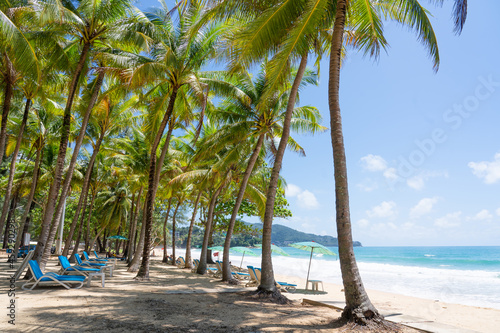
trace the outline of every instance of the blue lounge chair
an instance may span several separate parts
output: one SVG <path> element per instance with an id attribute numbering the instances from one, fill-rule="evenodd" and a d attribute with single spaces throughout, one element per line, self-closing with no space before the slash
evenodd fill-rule
<path id="1" fill-rule="evenodd" d="M 237 272 L 231 272 L 232 276 L 233 276 L 239 279 L 248 279 L 250 278 L 250 274 Z M 216 262 L 217 266 L 218 272 L 217 271 L 218 276 L 222 276 L 223 272 L 222 267 L 222 262 L 218 260 Z"/>
<path id="2" fill-rule="evenodd" d="M 94 258 L 90 258 L 85 250 L 84 252 L 83 250 L 83 254 L 86 260 L 89 261 L 96 262 L 105 263 L 109 261 L 108 259 Z"/>
<path id="3" fill-rule="evenodd" d="M 92 272 L 100 272 L 100 269 L 86 267 L 76 266 L 71 266 L 70 262 L 68 260 L 65 256 L 59 256 L 58 258 L 61 265 L 62 269 L 61 275 L 65 275 L 63 274 L 70 272 L 75 272 L 83 276 L 88 277 L 88 274 Z"/>
<path id="4" fill-rule="evenodd" d="M 207 273 L 211 273 L 216 274 L 218 270 L 217 268 L 209 267 L 207 265 Z M 200 261 L 197 259 L 193 259 L 195 267 L 193 268 L 192 272 L 196 272 L 198 268 Z"/>
<path id="5" fill-rule="evenodd" d="M 75 255 L 75 259 L 77 260 L 78 266 L 85 266 L 91 268 L 97 268 L 101 271 L 105 270 L 103 269 L 108 269 L 109 271 L 109 276 L 112 277 L 113 275 L 113 266 L 111 265 L 107 265 L 104 263 L 99 263 L 87 261 L 82 261 L 80 257 L 77 255 Z"/>
<path id="6" fill-rule="evenodd" d="M 22 288 L 24 290 L 32 290 L 35 286 L 40 285 L 52 285 L 57 284 L 61 285 L 67 289 L 72 289 L 70 285 L 73 284 L 79 284 L 74 288 L 78 289 L 82 287 L 85 279 L 85 276 L 67 275 L 59 275 L 53 272 L 49 272 L 44 274 L 41 270 L 36 260 L 29 260 L 29 267 L 32 273 L 32 278 L 23 285 Z M 33 285 L 29 289 L 26 287 Z"/>
<path id="7" fill-rule="evenodd" d="M 78 266 L 101 267 L 105 267 L 106 265 L 105 263 L 101 263 L 91 262 L 87 260 L 84 263 L 79 256 L 80 255 L 75 255 L 75 259 L 77 260 Z"/>
<path id="8" fill-rule="evenodd" d="M 281 282 L 275 281 L 276 286 L 281 290 L 283 291 L 290 292 L 295 292 L 297 285 L 295 284 L 290 284 L 286 282 Z M 259 283 L 260 285 L 261 272 L 261 268 L 254 268 L 254 272 Z"/>

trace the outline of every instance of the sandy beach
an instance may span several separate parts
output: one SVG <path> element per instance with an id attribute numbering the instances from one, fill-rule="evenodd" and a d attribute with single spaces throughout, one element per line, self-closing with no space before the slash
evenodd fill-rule
<path id="1" fill-rule="evenodd" d="M 132 280 L 136 273 L 127 273 L 125 263 L 118 263 L 113 277 L 106 276 L 106 285 L 104 289 L 96 279 L 90 287 L 66 291 L 63 287 L 41 287 L 29 292 L 21 290 L 22 281 L 16 283 L 15 302 L 15 326 L 9 324 L 5 314 L 0 324 L 0 332 L 66 332 L 71 331 L 128 332 L 348 332 L 350 328 L 337 323 L 341 311 L 330 308 L 301 304 L 304 298 L 341 306 L 344 299 L 340 285 L 324 284 L 325 293 L 313 293 L 304 290 L 305 280 L 295 277 L 277 275 L 277 279 L 298 284 L 298 292 L 285 294 L 294 303 L 287 305 L 278 305 L 252 297 L 251 293 L 255 288 L 245 288 L 241 286 L 229 286 L 212 277 L 193 274 L 188 270 L 162 264 L 159 257 L 152 257 L 150 281 L 142 282 Z M 451 304 L 369 290 L 369 294 L 376 307 L 385 315 L 401 313 L 420 318 L 425 321 L 442 323 L 459 328 L 488 333 L 496 332 L 500 324 L 500 310 Z M 5 311 L 12 298 L 8 296 L 9 268 L 2 255 L 0 267 L 2 284 L 0 301 Z M 56 260 L 52 257 L 46 271 L 57 271 Z M 420 332 L 405 327 L 404 332 Z"/>

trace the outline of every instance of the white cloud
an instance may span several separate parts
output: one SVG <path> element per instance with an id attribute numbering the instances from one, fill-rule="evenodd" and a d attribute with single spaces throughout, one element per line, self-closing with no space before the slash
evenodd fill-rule
<path id="1" fill-rule="evenodd" d="M 319 203 L 317 199 L 313 193 L 307 190 L 303 190 L 299 187 L 293 184 L 288 184 L 285 191 L 287 197 L 297 197 L 297 205 L 301 208 L 308 209 L 310 210 L 319 208 Z"/>
<path id="2" fill-rule="evenodd" d="M 500 153 L 496 153 L 494 156 L 494 161 L 490 162 L 486 161 L 478 162 L 469 162 L 468 165 L 472 170 L 473 174 L 484 181 L 487 184 L 492 184 L 498 182 L 500 179 Z"/>
<path id="3" fill-rule="evenodd" d="M 396 208 L 396 203 L 392 201 L 384 201 L 379 205 L 374 207 L 366 212 L 369 217 L 382 218 L 393 218 L 397 215 Z"/>
<path id="4" fill-rule="evenodd" d="M 357 222 L 360 227 L 365 228 L 369 226 L 370 222 L 366 219 L 361 219 Z"/>
<path id="5" fill-rule="evenodd" d="M 297 186 L 293 184 L 288 184 L 285 190 L 286 196 L 293 197 L 297 196 L 301 191 L 300 187 Z"/>
<path id="6" fill-rule="evenodd" d="M 422 190 L 425 186 L 425 182 L 431 178 L 440 177 L 448 178 L 448 173 L 446 172 L 428 171 L 424 171 L 408 179 L 407 180 L 407 185 L 411 188 L 415 189 L 416 190 Z"/>
<path id="7" fill-rule="evenodd" d="M 432 211 L 433 207 L 438 201 L 439 199 L 436 197 L 432 198 L 424 198 L 419 201 L 410 211 L 410 218 L 414 219 L 430 213 Z"/>
<path id="8" fill-rule="evenodd" d="M 307 209 L 315 209 L 319 208 L 319 203 L 313 193 L 307 190 L 304 190 L 304 191 L 298 194 L 297 197 L 299 207 Z"/>
<path id="9" fill-rule="evenodd" d="M 399 177 L 396 169 L 391 167 L 392 168 L 388 168 L 384 171 L 383 175 L 387 180 L 391 180 L 394 181 L 398 179 L 399 179 Z"/>
<path id="10" fill-rule="evenodd" d="M 496 213 L 499 217 L 500 215 L 500 208 L 496 209 Z"/>
<path id="11" fill-rule="evenodd" d="M 383 171 L 387 169 L 387 163 L 382 157 L 377 155 L 369 154 L 369 155 L 362 157 L 361 160 L 364 169 L 373 172 L 379 171 Z"/>
<path id="12" fill-rule="evenodd" d="M 493 216 L 487 209 L 484 209 L 482 210 L 472 217 L 470 218 L 471 220 L 482 221 L 490 220 L 494 217 Z M 498 209 L 497 212 L 498 214 Z"/>
<path id="13" fill-rule="evenodd" d="M 439 218 L 435 220 L 434 225 L 441 228 L 451 228 L 459 226 L 461 223 L 461 217 L 462 211 L 457 211 L 459 212 L 449 213 L 443 217 Z"/>

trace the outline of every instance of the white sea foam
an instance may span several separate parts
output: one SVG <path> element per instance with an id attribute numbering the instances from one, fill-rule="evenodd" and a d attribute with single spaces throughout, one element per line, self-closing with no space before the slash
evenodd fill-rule
<path id="1" fill-rule="evenodd" d="M 365 288 L 404 295 L 467 305 L 487 307 L 500 309 L 500 272 L 476 270 L 460 270 L 441 268 L 432 268 L 375 263 L 357 262 L 364 284 Z M 286 257 L 273 254 L 273 267 L 276 274 L 306 278 L 309 264 L 309 258 Z M 339 261 L 326 260 L 312 256 L 310 278 L 321 280 L 328 283 L 342 284 Z M 251 265 L 261 267 L 261 257 L 245 256 L 243 266 Z M 239 253 L 230 256 L 233 265 L 239 265 L 242 257 Z M 199 258 L 200 250 L 193 250 L 193 258 Z M 183 254 L 185 250 L 178 249 L 179 256 Z"/>
<path id="2" fill-rule="evenodd" d="M 472 270 L 457 270 L 442 268 L 431 268 L 373 263 L 358 262 L 358 266 L 366 288 L 411 296 L 467 305 L 488 307 L 500 309 L 500 285 L 499 272 Z M 313 257 L 311 264 L 311 270 L 310 275 L 311 279 L 318 279 L 329 283 L 342 284 L 339 261 L 324 260 Z M 273 267 L 275 272 L 279 274 L 306 278 L 309 263 L 309 259 L 304 258 L 273 256 Z M 260 267 L 262 258 L 245 256 L 243 266 L 250 265 Z M 231 262 L 239 264 L 242 256 L 236 255 L 231 255 Z"/>

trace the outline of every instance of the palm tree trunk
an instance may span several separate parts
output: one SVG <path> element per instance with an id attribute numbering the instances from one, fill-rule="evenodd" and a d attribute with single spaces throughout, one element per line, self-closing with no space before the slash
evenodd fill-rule
<path id="1" fill-rule="evenodd" d="M 8 116 L 10 111 L 11 102 L 13 94 L 15 72 L 12 63 L 6 53 L 4 51 L 4 58 L 6 62 L 5 88 L 4 93 L 4 100 L 2 108 L 2 118 L 0 126 L 0 164 L 3 160 L 5 151 L 6 139 L 7 135 L 6 130 L 8 120 Z M 3 226 L 0 229 L 0 235 L 2 230 Z"/>
<path id="2" fill-rule="evenodd" d="M 104 78 L 104 71 L 100 71 L 94 85 L 91 97 L 88 103 L 86 111 L 83 118 L 79 134 L 75 142 L 75 145 L 70 163 L 67 170 L 62 188 L 62 192 L 60 195 L 60 199 L 55 212 L 47 243 L 51 245 L 54 239 L 61 219 L 62 213 L 65 208 L 65 201 L 61 198 L 66 198 L 69 192 L 72 178 L 81 146 L 84 138 L 91 113 L 99 94 Z M 42 261 L 48 260 L 50 253 L 50 248 L 46 247 L 43 254 Z M 73 236 L 71 234 L 70 243 Z"/>
<path id="3" fill-rule="evenodd" d="M 13 153 L 11 162 L 7 187 L 4 196 L 4 201 L 0 218 L 0 234 L 3 229 L 7 215 L 11 193 L 12 192 L 14 176 L 16 168 L 16 163 L 20 148 L 23 134 L 26 125 L 31 104 L 31 98 L 26 100 L 25 108 L 21 124 L 17 138 L 16 143 L 15 149 Z"/>
<path id="4" fill-rule="evenodd" d="M 331 46 L 329 74 L 329 82 L 328 93 L 330 113 L 331 138 L 333 151 L 336 204 L 336 219 L 339 248 L 339 254 L 346 304 L 342 316 L 347 319 L 363 324 L 369 319 L 381 316 L 372 304 L 364 288 L 354 255 L 351 227 L 345 150 L 343 136 L 339 98 L 341 53 L 346 16 L 347 0 L 338 0 L 337 9 Z"/>
<path id="5" fill-rule="evenodd" d="M 50 248 L 52 244 L 48 242 L 50 227 L 53 218 L 58 195 L 62 180 L 62 175 L 64 167 L 67 147 L 68 143 L 70 130 L 72 105 L 77 92 L 78 82 L 90 49 L 90 44 L 85 43 L 81 52 L 79 61 L 77 65 L 71 82 L 61 128 L 61 136 L 53 182 L 50 187 L 43 218 L 41 224 L 42 228 L 36 248 L 33 257 L 39 264 L 43 272 L 46 261 L 41 260 L 45 252 L 45 247 Z"/>
<path id="6" fill-rule="evenodd" d="M 78 255 L 78 251 L 83 227 L 85 223 L 86 212 L 86 206 L 84 206 L 85 208 L 84 208 L 82 213 L 77 235 L 76 242 L 69 260 L 72 263 L 76 261 L 74 257 L 74 256 Z M 85 201 L 85 205 L 86 205 L 86 199 Z"/>
<path id="7" fill-rule="evenodd" d="M 193 212 L 188 232 L 187 240 L 186 245 L 186 252 L 185 256 L 186 268 L 192 268 L 192 259 L 191 250 L 192 234 L 197 211 L 197 208 L 202 194 L 202 190 L 200 189 L 194 205 Z"/>
<path id="8" fill-rule="evenodd" d="M 250 158 L 242 180 L 229 223 L 228 227 L 224 246 L 223 259 L 223 270 L 222 281 L 229 281 L 233 279 L 231 272 L 229 261 L 231 238 L 233 233 L 234 227 L 239 209 L 243 200 L 244 195 L 248 182 L 253 170 L 255 164 L 257 160 L 263 144 L 264 138 L 264 134 L 261 134 L 258 139 L 257 143 Z"/>
<path id="9" fill-rule="evenodd" d="M 136 242 L 136 236 L 137 222 L 139 214 L 140 206 L 140 201 L 143 189 L 142 185 L 137 196 L 137 201 L 135 205 L 136 206 L 134 214 L 134 218 L 132 228 L 129 235 L 129 249 L 127 254 L 127 258 L 128 258 L 127 262 L 130 263 L 135 252 Z"/>
<path id="10" fill-rule="evenodd" d="M 162 263 L 166 263 L 168 262 L 167 249 L 167 224 L 170 212 L 171 206 L 171 202 L 173 198 L 170 198 L 168 201 L 168 205 L 165 218 L 164 220 L 163 229 L 163 247 L 164 247 Z"/>
<path id="11" fill-rule="evenodd" d="M 145 235 L 146 225 L 145 221 L 146 217 L 144 213 L 143 214 L 143 215 L 141 231 L 139 238 L 139 243 L 138 243 L 136 251 L 127 271 L 130 272 L 135 272 L 139 270 L 139 266 L 141 261 L 141 257 L 145 256 L 145 252 L 148 252 L 146 247 L 145 246 Z M 146 203 L 143 205 L 146 206 Z"/>
<path id="12" fill-rule="evenodd" d="M 12 223 L 14 223 L 12 220 L 12 215 L 16 213 L 15 212 L 17 205 L 19 194 L 19 190 L 16 190 L 16 191 L 12 200 L 10 203 L 10 208 L 8 212 L 6 227 L 5 234 L 4 232 L 3 239 L 3 249 L 7 248 L 7 245 L 9 237 L 9 230 L 11 227 Z"/>
<path id="13" fill-rule="evenodd" d="M 105 131 L 102 131 L 98 139 L 94 148 L 90 159 L 88 165 L 84 179 L 83 187 L 80 196 L 78 204 L 76 208 L 75 214 L 70 228 L 68 236 L 65 243 L 64 248 L 62 255 L 67 256 L 69 251 L 69 247 L 72 240 L 82 207 L 85 207 L 88 195 L 88 191 L 90 186 L 90 182 L 92 174 L 95 161 L 105 134 Z M 83 130 L 83 123 L 82 128 Z"/>
<path id="14" fill-rule="evenodd" d="M 215 207 L 217 199 L 221 192 L 224 185 L 224 181 L 212 196 L 209 206 L 207 220 L 200 258 L 200 261 L 196 273 L 202 275 L 206 274 L 207 266 L 207 260 L 208 246 L 210 235 L 212 231 L 212 225 L 214 214 Z"/>
<path id="15" fill-rule="evenodd" d="M 126 259 L 127 254 L 128 255 L 130 243 L 134 217 L 135 211 L 137 209 L 135 205 L 135 193 L 136 192 L 132 193 L 131 203 L 130 214 L 129 226 L 127 236 L 128 239 L 124 246 L 124 251 L 123 255 Z"/>
<path id="16" fill-rule="evenodd" d="M 307 54 L 302 56 L 296 76 L 292 85 L 285 115 L 283 126 L 283 131 L 275 158 L 275 160 L 271 174 L 270 181 L 266 196 L 266 202 L 264 219 L 263 224 L 261 279 L 258 289 L 260 292 L 273 293 L 279 293 L 276 288 L 272 264 L 271 249 L 271 241 L 272 225 L 274 213 L 274 205 L 278 182 L 283 158 L 289 137 L 291 119 L 294 107 L 296 102 L 296 98 L 301 81 L 307 65 Z"/>
<path id="17" fill-rule="evenodd" d="M 33 180 L 28 198 L 26 203 L 24 212 L 20 222 L 21 222 L 22 230 L 24 230 L 29 223 L 28 216 L 30 212 L 36 189 L 38 181 L 39 169 L 42 153 L 42 149 L 38 149 L 37 151 L 34 168 L 33 175 Z M 14 260 L 17 261 L 17 257 L 20 245 L 22 241 L 22 233 L 19 233 L 16 239 L 14 250 Z"/>
<path id="18" fill-rule="evenodd" d="M 160 125 L 151 149 L 150 162 L 149 169 L 148 190 L 146 197 L 146 209 L 145 213 L 146 217 L 145 226 L 145 244 L 144 248 L 148 250 L 148 251 L 144 251 L 144 257 L 143 255 L 141 266 L 136 277 L 139 279 L 148 279 L 149 277 L 149 249 L 151 245 L 151 240 L 152 224 L 155 194 L 158 184 L 156 181 L 156 175 L 157 149 L 166 126 L 172 114 L 177 94 L 178 87 L 173 87 L 173 89 L 166 112 Z"/>
<path id="19" fill-rule="evenodd" d="M 181 204 L 181 200 L 179 200 L 177 204 L 173 214 L 172 231 L 172 257 L 173 255 L 172 265 L 176 265 L 176 256 L 175 252 L 176 240 L 175 234 L 176 230 L 176 215 Z"/>
<path id="20" fill-rule="evenodd" d="M 90 236 L 91 230 L 90 225 L 93 209 L 94 202 L 97 195 L 94 191 L 92 193 L 90 206 L 88 215 L 87 219 L 86 230 L 85 249 L 87 253 L 89 253 L 93 247 L 93 243 L 91 247 L 90 240 Z"/>

